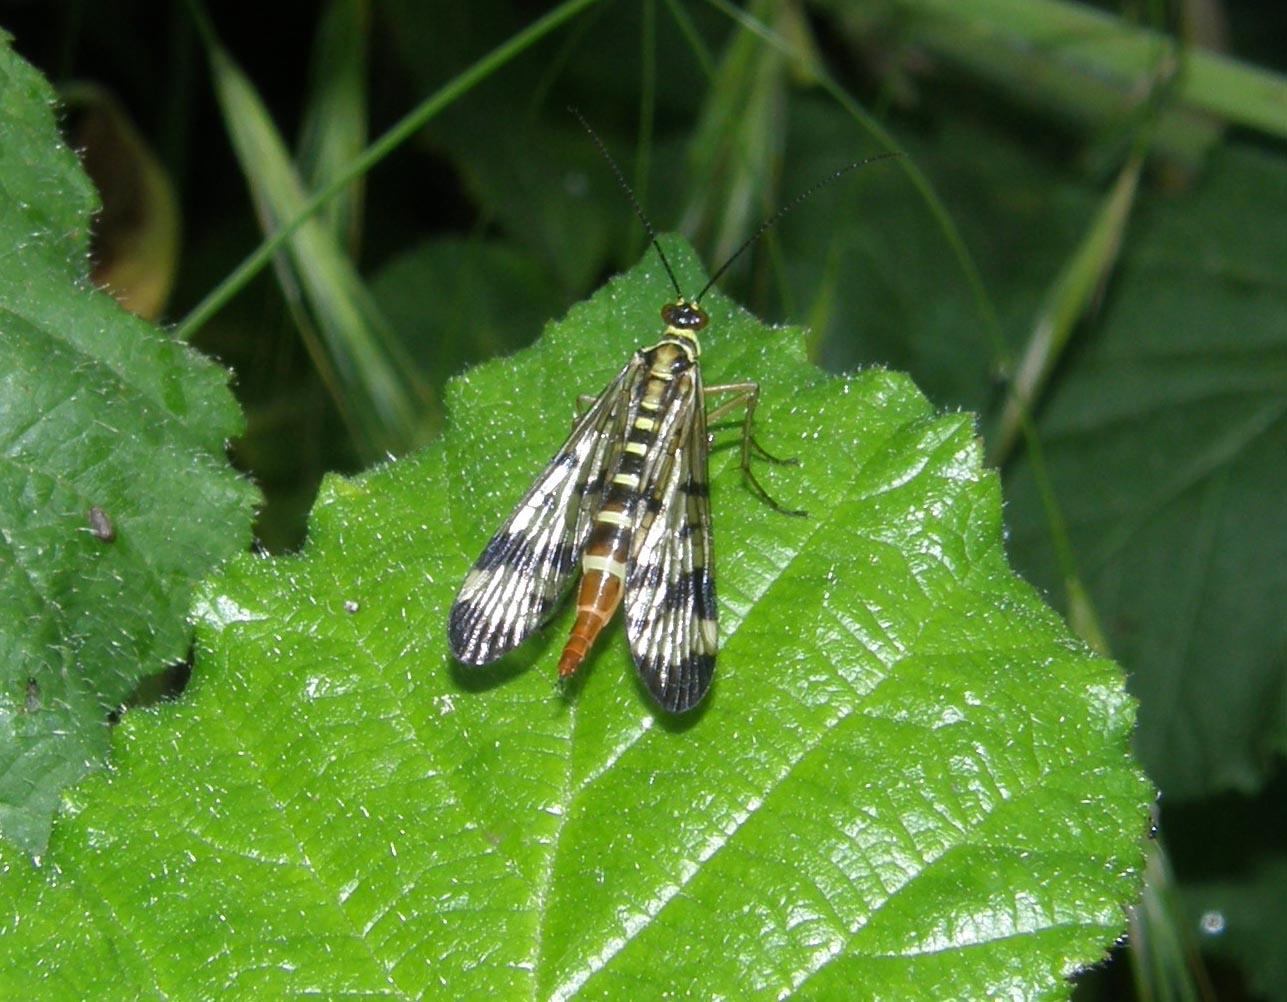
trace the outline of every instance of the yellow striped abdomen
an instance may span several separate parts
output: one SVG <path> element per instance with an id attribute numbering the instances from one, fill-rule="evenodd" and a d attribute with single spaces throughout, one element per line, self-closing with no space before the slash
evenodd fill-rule
<path id="1" fill-rule="evenodd" d="M 649 364 L 649 377 L 640 384 L 639 394 L 631 408 L 632 420 L 606 488 L 602 506 L 596 516 L 582 559 L 583 572 L 578 594 L 576 618 L 559 662 L 559 679 L 567 678 L 579 668 L 597 636 L 612 617 L 622 600 L 632 537 L 641 500 L 642 477 L 649 454 L 657 441 L 658 415 L 672 392 L 676 372 L 691 366 L 693 357 L 685 345 L 665 341 L 642 353 Z"/>

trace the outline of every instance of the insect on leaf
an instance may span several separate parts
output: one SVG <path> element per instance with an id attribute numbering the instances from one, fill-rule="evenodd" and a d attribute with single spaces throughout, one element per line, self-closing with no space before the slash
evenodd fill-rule
<path id="1" fill-rule="evenodd" d="M 624 598 L 629 646 L 641 680 L 665 710 L 689 711 L 704 699 L 714 674 L 718 634 L 708 468 L 707 419 L 742 407 L 741 466 L 749 484 L 776 509 L 750 468 L 752 422 L 760 386 L 750 381 L 703 388 L 699 336 L 710 321 L 704 309 L 682 296 L 660 309 L 664 329 L 655 345 L 639 348 L 575 426 L 572 433 L 483 550 L 462 585 L 448 620 L 448 639 L 453 655 L 465 665 L 486 665 L 509 653 L 552 616 L 580 564 L 582 574 L 573 629 L 559 663 L 560 680 L 574 674 Z M 658 244 L 659 259 L 673 283 L 678 284 Z M 708 398 L 729 397 L 707 415 Z"/>
<path id="2" fill-rule="evenodd" d="M 460 581 L 492 532 L 566 438 L 581 381 L 604 388 L 639 344 L 637 316 L 654 313 L 668 283 L 652 255 L 552 326 L 532 349 L 473 369 L 449 388 L 452 421 L 441 444 L 353 479 L 331 477 L 321 491 L 301 554 L 236 558 L 200 590 L 194 682 L 181 702 L 125 718 L 117 731 L 119 769 L 77 789 L 41 868 L 0 854 L 0 899 L 11 916 L 0 983 L 3 998 L 282 998 L 298 994 L 468 998 L 850 998 L 856 985 L 873 998 L 1067 998 L 1070 972 L 1097 962 L 1125 927 L 1124 909 L 1137 898 L 1150 788 L 1129 756 L 1133 709 L 1117 667 L 1086 649 L 1005 562 L 998 479 L 982 467 L 970 417 L 937 414 L 905 376 L 876 368 L 833 378 L 800 361 L 801 332 L 764 327 L 713 293 L 703 361 L 708 384 L 754 375 L 764 388 L 756 432 L 769 451 L 800 457 L 799 467 L 758 467 L 774 498 L 809 511 L 809 519 L 779 517 L 746 487 L 739 466 L 737 417 L 711 425 L 711 505 L 721 601 L 719 671 L 697 726 L 656 712 L 638 686 L 621 627 L 609 626 L 574 701 L 554 696 L 550 679 L 571 608 L 494 669 L 464 669 L 448 655 L 445 624 Z M 694 255 L 666 242 L 682 282 L 699 270 Z"/>

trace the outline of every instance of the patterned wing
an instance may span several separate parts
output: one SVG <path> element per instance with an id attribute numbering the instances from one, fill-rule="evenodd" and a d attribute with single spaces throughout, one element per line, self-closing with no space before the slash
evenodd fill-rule
<path id="1" fill-rule="evenodd" d="M 466 578 L 452 608 L 448 624 L 449 645 L 454 658 L 468 665 L 484 665 L 496 660 L 522 643 L 554 610 L 576 568 L 602 497 L 605 474 L 614 464 L 622 446 L 630 390 L 640 376 L 641 366 L 636 356 L 608 386 L 574 428 L 566 442 L 488 544 Z"/>
<path id="2" fill-rule="evenodd" d="M 670 712 L 684 712 L 701 702 L 713 677 L 718 638 L 707 468 L 708 444 L 704 399 L 698 370 L 693 369 L 691 390 L 674 409 L 675 423 L 657 442 L 659 454 L 650 496 L 646 497 L 626 573 L 625 608 L 629 647 L 641 677 L 658 702 Z"/>

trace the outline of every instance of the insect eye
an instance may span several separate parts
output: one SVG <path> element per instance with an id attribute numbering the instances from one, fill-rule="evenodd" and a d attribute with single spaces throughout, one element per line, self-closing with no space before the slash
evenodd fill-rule
<path id="1" fill-rule="evenodd" d="M 707 316 L 697 305 L 681 302 L 669 304 L 663 307 L 661 313 L 663 321 L 669 326 L 681 330 L 699 330 L 705 327 L 707 323 Z"/>

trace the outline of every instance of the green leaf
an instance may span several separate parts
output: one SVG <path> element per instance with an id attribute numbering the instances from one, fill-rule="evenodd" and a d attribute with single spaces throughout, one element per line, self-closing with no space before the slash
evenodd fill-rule
<path id="1" fill-rule="evenodd" d="M 0 243 L 5 255 L 0 282 L 0 609 L 0 833 L 29 853 L 42 851 L 62 788 L 99 766 L 109 746 L 107 714 L 133 692 L 141 679 L 185 657 L 191 639 L 185 618 L 193 584 L 222 559 L 248 545 L 255 490 L 232 472 L 224 454 L 225 441 L 240 430 L 240 415 L 226 387 L 227 373 L 121 308 L 89 284 L 87 244 L 96 198 L 75 157 L 57 136 L 50 87 L 0 39 L 0 186 Z"/>
<path id="2" fill-rule="evenodd" d="M 1073 553 L 1114 654 L 1129 669 L 1131 691 L 1141 701 L 1137 750 L 1148 773 L 1171 798 L 1191 798 L 1222 790 L 1255 791 L 1274 770 L 1274 752 L 1287 749 L 1287 714 L 1283 713 L 1287 590 L 1281 570 L 1287 559 L 1287 466 L 1282 401 L 1287 398 L 1287 307 L 1274 263 L 1287 255 L 1285 230 L 1262 222 L 1287 218 L 1287 162 L 1261 151 L 1235 146 L 1212 157 L 1205 180 L 1190 192 L 1142 192 L 1101 309 L 1066 351 L 1034 414 L 1051 485 L 1066 518 Z M 999 365 L 941 237 L 895 188 L 902 181 L 876 164 L 787 215 L 779 227 L 794 316 L 808 316 L 828 333 L 819 353 L 826 365 L 851 367 L 871 358 L 909 369 L 934 400 L 981 407 L 999 397 L 989 376 Z M 936 143 L 913 154 L 920 161 L 952 164 L 945 198 L 975 254 L 1018 353 L 1049 288 L 1066 266 L 1097 215 L 1091 187 L 1064 179 L 1012 144 L 957 126 L 936 131 Z M 1010 554 L 1022 573 L 1060 602 L 1068 584 L 1051 541 L 1050 519 L 1027 455 L 1018 455 L 1005 469 Z M 795 105 L 796 149 L 809 151 L 841 126 L 837 115 Z M 826 169 L 820 153 L 796 170 L 783 189 L 798 190 Z M 828 215 L 862 224 L 829 226 Z"/>
<path id="3" fill-rule="evenodd" d="M 1039 426 L 1050 481 L 1063 503 L 1073 547 L 1110 634 L 1114 651 L 1132 670 L 1132 690 L 1141 702 L 1139 756 L 1169 797 L 1189 798 L 1227 789 L 1255 791 L 1267 775 L 1270 749 L 1287 750 L 1287 719 L 1281 711 L 1287 627 L 1281 612 L 1287 600 L 1287 510 L 1280 500 L 1287 495 L 1287 302 L 1275 263 L 1287 256 L 1287 230 L 1259 224 L 1287 213 L 1282 159 L 1249 150 L 1229 150 L 1215 157 L 1203 186 L 1183 197 L 1143 201 L 1099 328 L 1074 353 L 1041 413 Z M 1014 556 L 1040 583 L 1058 589 L 1061 576 L 1046 545 L 1037 484 L 1025 458 L 1009 482 Z"/>
<path id="4" fill-rule="evenodd" d="M 997 477 L 981 469 L 971 418 L 936 414 L 905 377 L 878 369 L 835 379 L 802 362 L 802 332 L 764 327 L 713 291 L 704 346 L 707 384 L 754 377 L 763 387 L 758 440 L 801 464 L 760 471 L 778 500 L 811 510 L 807 520 L 776 515 L 741 483 L 737 418 L 715 427 L 712 478 L 723 644 L 713 694 L 695 714 L 676 719 L 655 708 L 637 681 L 616 625 L 562 694 L 552 684 L 567 609 L 534 640 L 490 670 L 458 667 L 447 656 L 443 625 L 456 588 L 490 532 L 568 431 L 577 392 L 599 386 L 660 329 L 657 310 L 674 293 L 652 254 L 554 325 L 534 348 L 472 370 L 448 394 L 454 421 L 440 446 L 350 481 L 335 476 L 324 485 L 301 556 L 237 559 L 206 585 L 197 604 L 200 653 L 186 700 L 125 719 L 117 770 L 77 791 L 78 814 L 59 824 L 48 870 L 6 866 L 7 997 L 269 998 L 302 993 L 467 998 L 844 997 L 860 984 L 866 997 L 1067 998 L 1071 973 L 1104 957 L 1136 895 L 1150 789 L 1128 753 L 1134 709 L 1116 666 L 1090 653 L 1005 565 Z M 702 282 L 690 249 L 666 243 L 684 287 Z"/>

